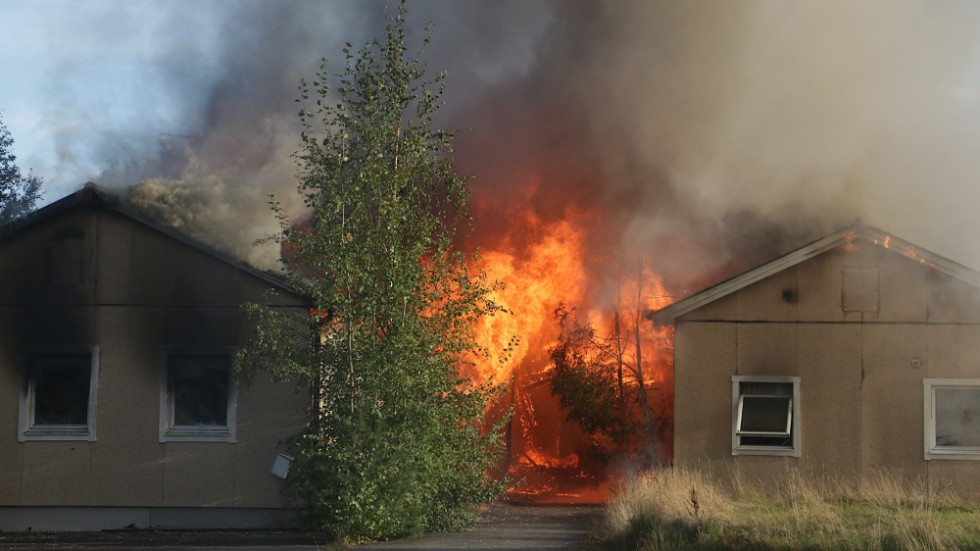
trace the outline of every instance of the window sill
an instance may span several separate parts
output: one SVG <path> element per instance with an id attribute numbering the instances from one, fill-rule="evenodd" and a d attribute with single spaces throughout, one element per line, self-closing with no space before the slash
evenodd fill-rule
<path id="1" fill-rule="evenodd" d="M 752 456 L 768 456 L 791 457 L 800 457 L 800 453 L 798 450 L 786 448 L 749 447 L 738 447 L 732 449 L 732 455 L 735 456 L 743 455 Z"/>
<path id="2" fill-rule="evenodd" d="M 32 428 L 22 432 L 18 436 L 18 442 L 31 441 L 95 441 L 95 433 L 87 427 L 82 428 L 68 427 L 47 427 L 45 428 Z"/>
<path id="3" fill-rule="evenodd" d="M 160 435 L 159 442 L 212 442 L 233 443 L 237 442 L 235 436 L 228 427 L 213 428 L 181 427 L 168 429 Z"/>
<path id="4" fill-rule="evenodd" d="M 980 460 L 980 450 L 974 449 L 937 448 L 935 448 L 926 452 L 924 458 L 926 460 Z"/>

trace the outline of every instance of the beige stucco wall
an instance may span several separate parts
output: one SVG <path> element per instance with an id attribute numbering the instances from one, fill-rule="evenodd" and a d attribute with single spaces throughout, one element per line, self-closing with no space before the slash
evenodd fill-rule
<path id="1" fill-rule="evenodd" d="M 954 488 L 967 497 L 980 498 L 980 463 L 975 461 L 924 459 L 923 378 L 980 378 L 980 292 L 975 288 L 894 252 L 861 240 L 850 250 L 840 247 L 785 270 L 676 319 L 675 336 L 675 464 L 709 467 L 718 473 L 736 469 L 745 477 L 769 480 L 794 471 L 819 480 L 867 478 L 880 469 L 904 479 L 919 479 Z M 736 375 L 800 376 L 800 457 L 733 456 L 732 451 L 732 377 Z M 878 299 L 876 311 L 848 311 L 848 306 L 863 301 L 860 288 L 845 298 L 844 275 L 848 268 L 858 268 L 857 273 L 877 275 Z M 790 290 L 796 299 L 784 300 L 785 290 Z"/>
<path id="2" fill-rule="evenodd" d="M 116 213 L 83 208 L 57 215 L 7 237 L 0 245 L 0 466 L 0 506 L 30 505 L 286 507 L 282 481 L 269 473 L 279 445 L 303 427 L 305 396 L 292 386 L 277 386 L 261 374 L 248 386 L 238 385 L 236 442 L 159 442 L 161 386 L 161 351 L 168 346 L 239 346 L 247 338 L 248 328 L 237 306 L 246 301 L 259 300 L 271 284 L 243 270 Z M 24 346 L 69 345 L 98 345 L 100 350 L 95 442 L 18 441 L 18 408 Z M 84 236 L 83 284 L 76 286 L 52 286 L 47 278 L 49 242 L 61 234 L 80 231 Z M 282 297 L 299 306 L 295 298 Z"/>

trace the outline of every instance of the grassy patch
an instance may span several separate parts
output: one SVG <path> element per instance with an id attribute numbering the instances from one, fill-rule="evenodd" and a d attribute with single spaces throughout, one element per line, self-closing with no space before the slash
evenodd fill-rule
<path id="1" fill-rule="evenodd" d="M 625 550 L 943 550 L 951 549 L 980 550 L 980 506 L 956 500 L 949 492 L 939 492 L 925 484 L 905 483 L 883 476 L 856 486 L 830 482 L 817 486 L 797 478 L 763 492 L 735 476 L 720 480 L 696 471 L 681 469 L 665 469 L 645 474 L 626 483 L 617 497 L 610 501 L 594 542 L 596 549 Z"/>

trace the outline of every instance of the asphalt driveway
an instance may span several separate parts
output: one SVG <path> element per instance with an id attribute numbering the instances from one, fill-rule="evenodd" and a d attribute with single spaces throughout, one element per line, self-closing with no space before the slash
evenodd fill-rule
<path id="1" fill-rule="evenodd" d="M 598 506 L 552 506 L 497 504 L 488 508 L 474 528 L 465 532 L 430 535 L 415 539 L 359 545 L 357 551 L 382 550 L 577 550 L 587 537 L 600 510 Z M 47 533 L 19 534 L 0 533 L 0 551 L 53 550 L 70 550 L 217 551 L 321 551 L 332 547 L 314 534 L 293 532 L 236 532 L 122 531 L 118 532 Z"/>
<path id="2" fill-rule="evenodd" d="M 527 506 L 499 504 L 489 508 L 475 528 L 465 532 L 429 535 L 418 539 L 369 544 L 356 547 L 357 551 L 378 550 L 391 551 L 410 550 L 577 550 L 588 535 L 600 510 L 598 506 Z"/>

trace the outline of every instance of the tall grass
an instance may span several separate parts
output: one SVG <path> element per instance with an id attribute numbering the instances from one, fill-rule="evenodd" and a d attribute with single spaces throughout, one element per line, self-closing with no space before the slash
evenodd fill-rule
<path id="1" fill-rule="evenodd" d="M 980 549 L 980 506 L 959 501 L 947 490 L 940 491 L 921 481 L 901 479 L 884 474 L 877 474 L 857 485 L 829 479 L 816 484 L 790 473 L 778 483 L 764 486 L 748 481 L 737 472 L 719 476 L 692 469 L 671 468 L 650 472 L 626 481 L 616 496 L 608 504 L 594 543 L 597 549 L 634 550 L 867 550 L 871 551 L 916 550 Z"/>

